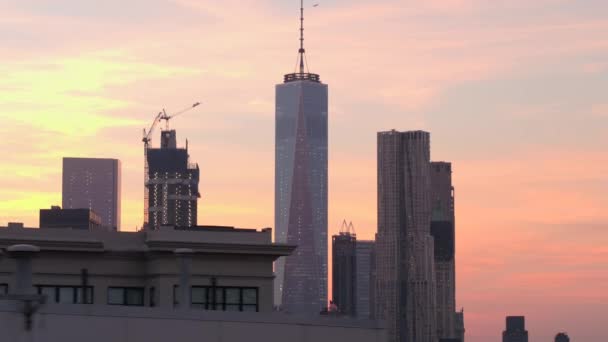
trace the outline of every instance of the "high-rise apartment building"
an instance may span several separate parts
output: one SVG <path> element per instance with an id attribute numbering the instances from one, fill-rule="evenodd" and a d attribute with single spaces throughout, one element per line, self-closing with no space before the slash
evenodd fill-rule
<path id="1" fill-rule="evenodd" d="M 525 316 L 506 316 L 506 328 L 503 334 L 503 342 L 528 342 L 528 332 L 525 328 Z"/>
<path id="2" fill-rule="evenodd" d="M 445 338 L 456 337 L 455 324 L 455 235 L 454 224 L 455 220 L 454 207 L 454 192 L 452 184 L 452 172 L 451 163 L 443 162 L 431 162 L 430 172 L 431 176 L 431 234 L 434 240 L 435 275 L 437 288 L 436 293 L 437 317 L 437 334 L 439 338 Z"/>
<path id="3" fill-rule="evenodd" d="M 121 192 L 121 165 L 119 160 L 115 159 L 89 158 L 67 158 L 63 158 L 62 183 L 62 205 L 63 209 L 90 209 L 100 216 L 102 225 L 115 230 L 120 230 L 121 200 L 120 194 Z"/>
<path id="4" fill-rule="evenodd" d="M 371 316 L 371 309 L 373 294 L 373 274 L 375 265 L 374 262 L 374 241 L 361 240 L 357 240 L 356 249 L 356 302 L 355 302 L 357 317 L 365 319 L 369 319 Z"/>
<path id="5" fill-rule="evenodd" d="M 430 171 L 430 134 L 422 131 L 400 132 L 392 131 L 378 133 L 378 230 L 376 238 L 376 275 L 375 316 L 387 322 L 389 342 L 434 342 L 436 338 L 435 280 L 433 239 L 430 235 L 430 220 L 431 216 L 430 197 L 431 186 Z"/>
<path id="6" fill-rule="evenodd" d="M 148 200 L 147 204 L 148 220 L 146 229 L 154 230 L 164 225 L 182 227 L 191 227 L 197 225 L 197 201 L 200 196 L 198 188 L 200 171 L 197 163 L 190 163 L 187 148 L 177 148 L 176 130 L 163 130 L 161 134 L 161 148 L 147 148 L 148 179 L 146 185 L 148 192 Z"/>
<path id="7" fill-rule="evenodd" d="M 280 260 L 276 264 L 275 302 L 286 311 L 316 313 L 327 307 L 327 232 L 328 118 L 328 88 L 326 84 L 321 83 L 319 75 L 305 71 L 303 36 L 301 36 L 299 54 L 300 66 L 298 71 L 284 76 L 284 82 L 276 86 L 275 141 L 275 242 L 298 245 L 296 251 L 288 257 Z"/>
<path id="8" fill-rule="evenodd" d="M 333 302 L 337 307 L 338 312 L 343 315 L 356 316 L 357 275 L 356 250 L 357 246 L 356 235 L 352 232 L 348 230 L 342 229 L 339 234 L 332 236 L 332 286 Z M 345 227 L 345 221 L 342 226 Z"/>

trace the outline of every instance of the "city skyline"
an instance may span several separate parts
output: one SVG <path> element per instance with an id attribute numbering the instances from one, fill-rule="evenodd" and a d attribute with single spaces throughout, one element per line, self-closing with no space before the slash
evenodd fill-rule
<path id="1" fill-rule="evenodd" d="M 525 313 L 535 337 L 549 339 L 559 330 L 567 330 L 574 340 L 602 338 L 601 309 L 608 301 L 602 290 L 608 283 L 604 270 L 608 263 L 605 187 L 608 161 L 605 152 L 608 107 L 601 91 L 608 85 L 605 38 L 608 25 L 600 15 L 607 10 L 604 2 L 515 1 L 492 6 L 476 1 L 449 1 L 407 6 L 394 1 L 364 2 L 324 1 L 308 15 L 310 62 L 331 86 L 329 235 L 344 216 L 359 226 L 358 237 L 371 240 L 375 231 L 375 133 L 387 129 L 431 131 L 433 138 L 433 160 L 451 160 L 457 189 L 457 309 L 465 306 L 467 341 L 498 341 L 506 313 Z M 94 11 L 87 5 L 63 0 L 56 6 L 25 1 L 0 4 L 0 23 L 14 33 L 3 48 L 2 115 L 5 125 L 1 129 L 11 151 L 0 170 L 13 176 L 0 182 L 0 220 L 37 225 L 37 210 L 60 202 L 61 157 L 67 156 L 120 158 L 123 169 L 123 229 L 132 230 L 142 221 L 141 130 L 162 107 L 178 109 L 194 97 L 204 100 L 199 113 L 185 115 L 171 123 L 183 137 L 190 137 L 191 157 L 201 164 L 201 187 L 206 194 L 199 202 L 199 222 L 263 227 L 273 225 L 272 90 L 278 76 L 293 66 L 295 7 L 284 2 L 227 2 L 222 5 L 183 0 L 172 2 L 148 1 L 146 11 L 135 5 L 109 1 L 102 10 Z M 582 319 L 575 324 L 559 309 L 565 306 Z M 109 23 L 121 39 L 106 34 Z M 162 13 L 163 25 L 155 28 Z M 74 25 L 82 28 L 72 35 Z"/>

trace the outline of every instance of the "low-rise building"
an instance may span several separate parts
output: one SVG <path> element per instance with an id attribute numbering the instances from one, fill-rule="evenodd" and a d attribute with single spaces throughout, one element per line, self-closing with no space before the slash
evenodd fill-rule
<path id="1" fill-rule="evenodd" d="M 178 261 L 174 251 L 181 248 L 192 249 L 191 260 L 192 307 L 209 310 L 244 311 L 273 311 L 273 263 L 277 258 L 290 254 L 296 246 L 271 243 L 271 229 L 260 230 L 205 226 L 187 230 L 176 229 L 169 227 L 154 231 L 122 232 L 96 230 L 6 228 L 0 230 L 0 250 L 21 243 L 39 247 L 40 251 L 32 262 L 32 285 L 37 293 L 47 295 L 49 302 L 163 307 L 170 308 L 177 304 L 176 289 L 179 284 Z M 6 287 L 9 294 L 14 285 L 15 260 L 6 257 L 0 265 L 0 292 Z"/>
<path id="2" fill-rule="evenodd" d="M 258 230 L 203 226 L 180 229 L 165 227 L 155 231 L 125 232 L 66 229 L 33 229 L 14 224 L 9 228 L 0 228 L 0 329 L 5 340 L 16 342 L 26 341 L 151 342 L 171 341 L 190 342 L 198 341 L 221 342 L 259 341 L 328 342 L 338 341 L 363 342 L 386 342 L 384 322 L 318 315 L 300 315 L 273 312 L 273 261 L 292 252 L 296 246 L 271 243 L 271 229 Z"/>

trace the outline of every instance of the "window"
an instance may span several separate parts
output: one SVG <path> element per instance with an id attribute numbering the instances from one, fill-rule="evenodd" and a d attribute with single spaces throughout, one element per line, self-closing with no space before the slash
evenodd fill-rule
<path id="1" fill-rule="evenodd" d="M 43 285 L 37 285 L 38 293 L 47 297 L 47 302 L 51 303 L 72 304 L 93 304 L 93 286 L 87 286 L 85 292 L 85 296 L 83 296 L 83 287 L 79 286 L 65 286 Z"/>
<path id="2" fill-rule="evenodd" d="M 245 311 L 258 312 L 258 288 L 226 287 L 200 286 L 193 286 L 191 289 L 191 307 L 207 310 L 232 311 Z M 174 304 L 178 304 L 179 299 L 178 286 L 174 286 Z"/>
<path id="3" fill-rule="evenodd" d="M 0 295 L 7 295 L 8 293 L 8 285 L 6 284 L 0 284 Z"/>
<path id="4" fill-rule="evenodd" d="M 150 307 L 155 307 L 156 305 L 156 298 L 155 287 L 150 287 L 149 290 L 149 303 Z"/>
<path id="5" fill-rule="evenodd" d="M 144 288 L 134 287 L 108 287 L 108 304 L 111 305 L 139 306 L 144 306 Z"/>

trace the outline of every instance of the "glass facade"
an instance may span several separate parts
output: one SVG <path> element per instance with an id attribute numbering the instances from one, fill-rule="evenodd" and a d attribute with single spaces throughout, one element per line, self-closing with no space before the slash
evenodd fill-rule
<path id="1" fill-rule="evenodd" d="M 288 257 L 280 259 L 276 264 L 275 304 L 279 304 L 284 310 L 294 312 L 317 312 L 326 307 L 327 297 L 327 189 L 328 155 L 328 86 L 317 81 L 305 79 L 286 82 L 276 86 L 275 141 L 275 242 L 298 245 L 296 251 Z"/>
<path id="2" fill-rule="evenodd" d="M 83 158 L 63 158 L 62 191 L 62 207 L 65 209 L 76 209 L 87 208 L 92 210 L 101 217 L 102 225 L 116 230 L 120 230 L 121 204 L 121 164 L 119 160 L 113 159 Z"/>

